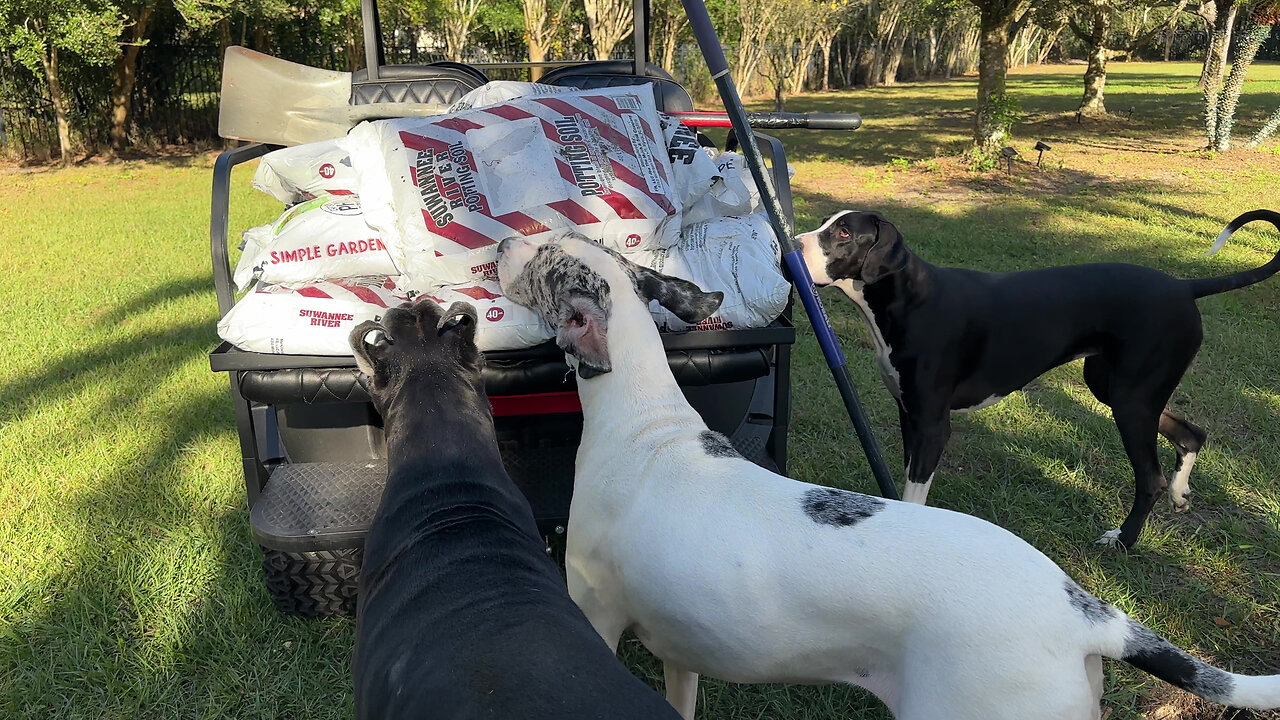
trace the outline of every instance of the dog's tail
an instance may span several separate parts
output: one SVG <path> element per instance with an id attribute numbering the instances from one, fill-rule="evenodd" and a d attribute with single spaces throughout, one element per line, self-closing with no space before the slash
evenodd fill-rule
<path id="1" fill-rule="evenodd" d="M 1222 277 L 1192 280 L 1187 281 L 1195 298 L 1199 298 L 1233 290 L 1254 284 L 1270 277 L 1280 271 L 1280 252 L 1268 262 L 1257 268 Z M 1221 250 L 1231 235 L 1245 225 L 1256 220 L 1267 220 L 1280 231 L 1280 213 L 1270 210 L 1260 209 L 1244 213 L 1230 222 L 1219 235 L 1207 256 L 1211 256 Z"/>
<path id="2" fill-rule="evenodd" d="M 1093 651 L 1111 658 L 1122 660 L 1171 684 L 1207 700 L 1236 708 L 1271 709 L 1280 707 L 1280 675 L 1254 676 L 1234 674 L 1212 666 L 1194 657 L 1121 611 L 1080 590 L 1078 595 L 1073 595 L 1072 604 L 1085 612 L 1085 622 L 1090 627 Z"/>

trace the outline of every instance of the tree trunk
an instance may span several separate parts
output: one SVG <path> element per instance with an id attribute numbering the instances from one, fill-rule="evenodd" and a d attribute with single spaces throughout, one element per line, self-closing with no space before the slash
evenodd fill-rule
<path id="1" fill-rule="evenodd" d="M 58 50 L 56 46 L 50 45 L 41 57 L 49 90 L 51 102 L 54 108 L 56 126 L 59 139 L 60 158 L 63 165 L 71 164 L 71 141 L 70 126 L 67 114 L 67 103 L 60 80 Z"/>
<path id="2" fill-rule="evenodd" d="M 1223 78 L 1225 73 L 1226 59 L 1226 50 L 1229 45 L 1232 26 L 1236 11 L 1236 5 L 1218 4 L 1213 28 L 1210 38 L 1209 49 L 1206 55 L 1206 61 L 1201 80 L 1205 110 L 1204 119 L 1209 149 L 1215 148 L 1217 144 L 1218 123 Z"/>
<path id="3" fill-rule="evenodd" d="M 132 41 L 125 46 L 115 64 L 112 74 L 110 148 L 113 154 L 123 153 L 127 142 L 128 125 L 131 119 L 132 95 L 136 80 L 137 59 L 146 35 L 147 27 L 153 10 L 153 6 L 141 6 L 132 28 Z"/>
<path id="4" fill-rule="evenodd" d="M 1280 108 L 1278 108 L 1267 121 L 1250 139 L 1246 144 L 1246 147 L 1255 148 L 1272 135 L 1280 128 Z"/>
<path id="5" fill-rule="evenodd" d="M 1199 86 L 1206 91 L 1212 90 L 1216 92 L 1223 80 L 1231 38 L 1238 7 L 1233 0 L 1223 0 L 1217 4 L 1212 30 L 1209 34 L 1209 45 L 1207 49 Z"/>
<path id="6" fill-rule="evenodd" d="M 823 63 L 822 90 L 826 91 L 830 90 L 830 78 L 831 58 L 832 46 L 834 37 L 823 44 Z"/>
<path id="7" fill-rule="evenodd" d="M 1261 25 L 1247 18 L 1242 29 L 1242 37 L 1237 46 L 1230 75 L 1223 87 L 1216 114 L 1217 126 L 1212 145 L 1213 150 L 1222 152 L 1229 151 L 1234 122 L 1234 117 L 1247 72 L 1254 60 L 1261 45 L 1269 36 L 1272 29 L 1270 25 Z"/>
<path id="8" fill-rule="evenodd" d="M 216 25 L 218 34 L 219 50 L 219 59 L 225 57 L 225 50 L 233 43 L 230 18 L 229 16 L 219 19 Z"/>
<path id="9" fill-rule="evenodd" d="M 907 35 L 905 28 L 900 28 L 898 35 L 891 40 L 884 64 L 884 71 L 882 82 L 884 86 L 891 86 L 896 84 L 896 77 L 900 66 Z"/>
<path id="10" fill-rule="evenodd" d="M 927 75 L 932 76 L 937 75 L 937 29 L 931 24 L 927 31 Z"/>
<path id="11" fill-rule="evenodd" d="M 988 154 L 999 150 L 1006 137 L 1006 130 L 1000 126 L 995 115 L 994 99 L 1004 95 L 1006 88 L 1008 45 L 1008 32 L 1012 18 L 1012 13 L 998 13 L 981 6 L 980 16 L 978 106 L 974 125 L 974 143 L 978 150 Z"/>
<path id="12" fill-rule="evenodd" d="M 1163 61 L 1167 63 L 1170 59 L 1173 39 L 1175 32 L 1175 27 L 1171 27 L 1166 30 L 1165 37 L 1165 41 L 1163 55 Z"/>
<path id="13" fill-rule="evenodd" d="M 584 0 L 583 6 L 587 18 L 593 52 L 596 60 L 609 60 L 615 46 L 630 34 L 633 22 L 633 8 L 631 0 Z"/>
<path id="14" fill-rule="evenodd" d="M 773 83 L 774 95 L 774 103 L 775 111 L 780 112 L 785 111 L 785 99 L 783 91 L 783 84 L 782 80 L 777 82 Z"/>
<path id="15" fill-rule="evenodd" d="M 1038 65 L 1046 62 L 1053 49 L 1057 44 L 1062 33 L 1065 28 L 1065 22 L 1055 27 L 1049 34 L 1045 42 L 1037 56 L 1036 63 Z"/>
<path id="16" fill-rule="evenodd" d="M 1104 97 L 1108 56 L 1108 50 L 1105 45 L 1110 31 L 1110 11 L 1106 8 L 1094 9 L 1094 15 L 1088 39 L 1088 63 L 1084 79 L 1084 92 L 1079 111 L 1086 116 L 1104 116 L 1106 112 Z"/>

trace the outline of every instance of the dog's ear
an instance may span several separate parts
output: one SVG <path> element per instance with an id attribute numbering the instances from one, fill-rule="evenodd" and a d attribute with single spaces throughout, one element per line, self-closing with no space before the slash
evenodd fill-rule
<path id="1" fill-rule="evenodd" d="M 631 262 L 623 257 L 633 278 L 637 292 L 645 301 L 656 301 L 683 321 L 690 324 L 696 324 L 711 316 L 720 307 L 725 293 L 718 291 L 706 293 L 691 281 L 669 276 Z"/>
<path id="2" fill-rule="evenodd" d="M 607 341 L 607 322 L 604 310 L 594 301 L 579 294 L 568 298 L 566 306 L 560 309 L 564 316 L 558 324 L 556 340 L 558 347 L 575 357 L 578 362 L 577 372 L 580 377 L 588 379 L 611 371 Z"/>
<path id="3" fill-rule="evenodd" d="M 437 334 L 441 336 L 450 331 L 455 331 L 461 336 L 469 340 L 474 339 L 478 318 L 477 312 L 471 304 L 456 300 L 442 315 L 437 326 Z"/>
<path id="4" fill-rule="evenodd" d="M 353 351 L 357 366 L 360 371 L 371 378 L 375 378 L 375 369 L 383 354 L 392 343 L 381 324 L 375 321 L 369 320 L 359 324 L 354 328 L 349 336 L 349 343 Z"/>
<path id="5" fill-rule="evenodd" d="M 907 265 L 908 255 L 900 234 L 894 225 L 877 214 L 873 218 L 876 228 L 876 236 L 874 244 L 868 251 L 864 259 L 861 270 L 861 278 L 864 283 L 870 284 L 901 270 Z"/>

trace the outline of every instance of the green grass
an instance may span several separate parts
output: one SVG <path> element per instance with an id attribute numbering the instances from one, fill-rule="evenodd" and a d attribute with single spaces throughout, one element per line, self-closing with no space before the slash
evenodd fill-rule
<path id="1" fill-rule="evenodd" d="M 226 378 L 209 372 L 205 354 L 216 342 L 207 235 L 210 157 L 0 174 L 0 246 L 9 262 L 0 294 L 0 585 L 0 718 L 321 718 L 350 716 L 349 661 L 353 632 L 350 621 L 303 622 L 278 616 L 265 595 L 249 530 Z M 1012 142 L 1028 158 L 1036 138 L 1053 144 L 1042 172 L 1022 162 L 1013 173 L 971 174 L 952 154 L 964 143 L 973 79 L 798 97 L 790 109 L 849 109 L 864 112 L 867 126 L 853 134 L 790 134 L 798 223 L 805 229 L 836 207 L 877 207 L 896 223 L 914 249 L 935 263 L 1003 270 L 1099 260 L 1133 261 L 1192 278 L 1261 265 L 1280 247 L 1276 233 L 1242 231 L 1218 257 L 1201 257 L 1224 222 L 1243 210 L 1276 204 L 1280 165 L 1274 142 L 1261 150 L 1214 156 L 1198 151 L 1194 66 L 1116 64 L 1107 87 L 1112 110 L 1136 109 L 1132 119 L 1074 122 L 1082 68 L 1038 68 L 1016 74 L 1010 85 L 1029 115 Z M 1084 389 L 1077 363 L 1055 370 L 999 405 L 958 419 L 930 503 L 978 515 L 1011 529 L 1050 556 L 1087 587 L 1205 658 L 1246 673 L 1280 669 L 1280 423 L 1280 280 L 1203 301 L 1205 346 L 1172 401 L 1211 437 L 1193 476 L 1193 511 L 1178 516 L 1160 504 L 1137 551 L 1127 556 L 1095 546 L 1093 539 L 1122 520 L 1133 493 L 1130 469 L 1107 412 Z M 795 354 L 792 474 L 807 480 L 865 490 L 873 487 L 808 326 L 802 320 Z M 706 680 L 700 710 L 704 718 L 884 718 L 877 702 L 858 690 L 840 687 L 741 686 Z M 825 295 L 878 436 L 895 469 L 901 456 L 894 409 L 879 382 L 865 328 L 846 299 Z M 1220 713 L 1118 663 L 1109 663 L 1106 702 L 1113 718 L 1218 718 Z M 1257 66 L 1242 101 L 1242 133 L 1280 103 L 1280 66 Z M 249 167 L 235 175 L 235 224 L 242 228 L 271 218 L 275 203 L 249 189 Z M 641 674 L 660 685 L 658 665 L 630 638 L 623 654 Z"/>

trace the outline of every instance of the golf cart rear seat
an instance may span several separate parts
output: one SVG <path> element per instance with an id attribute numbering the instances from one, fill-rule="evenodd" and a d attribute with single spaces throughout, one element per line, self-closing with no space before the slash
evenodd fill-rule
<path id="1" fill-rule="evenodd" d="M 244 352 L 224 343 L 211 353 L 211 369 L 229 373 L 239 432 L 253 536 L 263 549 L 267 586 L 279 611 L 307 616 L 353 613 L 363 539 L 378 505 L 386 473 L 381 421 L 370 402 L 365 380 L 350 357 L 268 355 Z M 710 427 L 725 434 L 744 456 L 767 467 L 785 469 L 790 407 L 790 347 L 795 337 L 788 310 L 766 328 L 663 334 L 673 374 Z M 531 349 L 488 353 L 484 378 L 494 409 L 497 434 L 508 472 L 529 498 L 541 530 L 552 544 L 564 531 L 572 489 L 573 467 L 582 421 L 574 384 L 561 351 L 549 343 Z M 381 66 L 374 81 L 360 72 L 353 76 L 352 104 L 397 101 L 443 100 L 479 78 L 454 66 Z M 547 74 L 541 80 L 581 89 L 652 82 L 660 110 L 693 110 L 688 93 L 668 74 L 651 64 L 640 78 L 629 60 L 574 65 Z M 224 152 L 215 164 L 211 231 L 215 281 L 221 315 L 233 304 L 227 239 L 230 178 L 234 166 L 265 154 L 273 146 L 249 145 Z M 790 213 L 790 193 L 782 145 L 774 138 L 759 136 L 784 204 Z"/>

